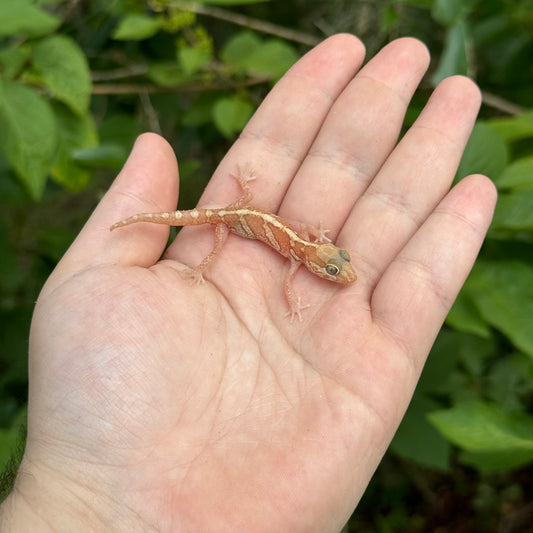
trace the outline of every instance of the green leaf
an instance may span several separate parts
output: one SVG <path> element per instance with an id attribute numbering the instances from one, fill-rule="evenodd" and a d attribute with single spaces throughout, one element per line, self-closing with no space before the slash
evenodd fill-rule
<path id="1" fill-rule="evenodd" d="M 58 27 L 61 21 L 56 17 L 34 5 L 34 3 L 28 0 L 0 0 L 0 36 L 6 36 L 18 34 L 26 34 L 33 36 L 48 34 Z"/>
<path id="2" fill-rule="evenodd" d="M 270 75 L 275 78 L 279 78 L 300 58 L 293 47 L 284 41 L 273 39 L 264 43 L 260 48 L 250 55 L 249 60 L 249 72 L 260 75 Z"/>
<path id="3" fill-rule="evenodd" d="M 64 103 L 77 113 L 81 115 L 88 111 L 91 89 L 90 70 L 85 56 L 75 41 L 63 35 L 55 35 L 43 39 L 36 44 L 33 50 L 33 65 L 41 80 L 53 96 Z"/>
<path id="4" fill-rule="evenodd" d="M 509 413 L 504 411 L 498 406 L 480 401 L 472 401 L 458 404 L 452 408 L 433 412 L 428 415 L 430 422 L 447 438 L 453 443 L 462 448 L 477 455 L 478 463 L 483 465 L 487 469 L 505 469 L 525 464 L 533 460 L 533 417 L 522 413 Z"/>
<path id="5" fill-rule="evenodd" d="M 121 144 L 108 142 L 110 143 L 103 143 L 93 148 L 79 149 L 73 150 L 72 157 L 75 162 L 86 167 L 91 168 L 105 167 L 110 168 L 118 168 L 122 167 L 128 156 L 128 150 Z"/>
<path id="6" fill-rule="evenodd" d="M 289 45 L 284 41 L 276 39 L 271 39 L 264 42 L 252 32 L 248 31 L 242 31 L 228 41 L 221 54 L 223 61 L 228 65 L 238 71 L 242 71 L 257 75 L 264 75 L 271 76 L 275 78 L 281 77 L 294 63 L 299 58 L 293 47 Z"/>
<path id="7" fill-rule="evenodd" d="M 506 142 L 510 142 L 526 138 L 533 137 L 533 110 L 530 110 L 519 116 L 508 118 L 499 118 L 490 120 L 489 124 Z"/>
<path id="8" fill-rule="evenodd" d="M 88 170 L 79 166 L 73 158 L 73 154 L 75 150 L 92 147 L 97 145 L 98 139 L 94 122 L 91 115 L 78 116 L 74 114 L 67 108 L 57 106 L 56 112 L 59 128 L 59 142 L 57 156 L 54 164 L 51 170 L 51 175 L 55 181 L 68 189 L 72 191 L 78 192 L 84 189 L 88 184 L 91 174 Z"/>
<path id="9" fill-rule="evenodd" d="M 115 40 L 143 40 L 151 37 L 157 33 L 161 27 L 162 23 L 159 19 L 139 14 L 129 14 L 122 19 L 112 35 Z"/>
<path id="10" fill-rule="evenodd" d="M 464 289 L 480 311 L 486 321 L 504 333 L 516 347 L 533 357 L 533 267 L 528 264 L 516 261 L 488 261 L 478 260 L 465 284 Z"/>
<path id="11" fill-rule="evenodd" d="M 247 101 L 236 96 L 234 97 L 219 98 L 213 108 L 213 119 L 215 124 L 218 129 L 225 137 L 230 138 L 242 130 L 252 115 L 254 110 L 253 106 Z"/>
<path id="12" fill-rule="evenodd" d="M 490 338 L 490 330 L 489 326 L 482 316 L 478 308 L 469 296 L 463 291 L 461 291 L 454 303 L 446 319 L 446 323 L 451 326 L 460 331 L 474 334 L 484 338 Z"/>
<path id="13" fill-rule="evenodd" d="M 42 196 L 49 168 L 56 153 L 58 134 L 56 121 L 49 102 L 42 97 L 35 91 L 21 84 L 0 79 L 0 147 L 33 198 L 38 199 Z"/>
<path id="14" fill-rule="evenodd" d="M 447 77 L 458 74 L 467 75 L 467 61 L 466 57 L 467 39 L 467 28 L 465 22 L 459 22 L 449 28 L 445 39 L 444 48 L 439 64 L 431 79 L 434 86 Z"/>
<path id="15" fill-rule="evenodd" d="M 212 57 L 211 51 L 201 47 L 180 47 L 177 53 L 179 62 L 185 74 L 190 75 L 198 71 L 208 64 Z"/>
<path id="16" fill-rule="evenodd" d="M 463 0 L 434 0 L 431 15 L 436 21 L 445 26 L 449 26 L 465 19 L 471 7 L 471 2 Z"/>
<path id="17" fill-rule="evenodd" d="M 499 472 L 519 468 L 532 463 L 532 455 L 529 449 L 512 449 L 510 450 L 503 450 L 484 452 L 479 452 L 463 451 L 460 455 L 461 461 L 466 464 L 470 465 L 480 471 L 488 473 Z"/>
<path id="18" fill-rule="evenodd" d="M 239 71 L 243 71 L 247 69 L 250 55 L 260 48 L 262 42 L 260 38 L 253 32 L 246 30 L 238 33 L 227 41 L 221 52 L 221 57 L 224 62 Z"/>
<path id="19" fill-rule="evenodd" d="M 533 189 L 518 191 L 499 195 L 491 227 L 491 229 L 496 231 L 501 230 L 524 231 L 533 232 Z"/>
<path id="20" fill-rule="evenodd" d="M 457 171 L 457 176 L 461 178 L 467 175 L 475 173 L 481 173 L 495 179 L 501 174 L 507 164 L 509 156 L 507 145 L 503 139 L 491 126 L 484 122 L 480 121 L 475 125 L 462 157 L 460 164 Z"/>
<path id="21" fill-rule="evenodd" d="M 20 45 L 13 48 L 0 50 L 0 65 L 3 78 L 12 79 L 18 75 L 25 65 L 31 55 L 31 51 L 28 45 Z"/>
<path id="22" fill-rule="evenodd" d="M 149 65 L 148 77 L 157 84 L 166 87 L 175 87 L 192 81 L 191 76 L 186 74 L 181 66 L 176 62 L 156 62 Z"/>
<path id="23" fill-rule="evenodd" d="M 499 189 L 512 189 L 516 190 L 527 189 L 533 189 L 533 156 L 529 156 L 518 159 L 506 167 L 500 175 L 494 180 Z"/>
<path id="24" fill-rule="evenodd" d="M 403 419 L 391 443 L 390 448 L 396 455 L 410 460 L 420 465 L 438 470 L 447 470 L 449 466 L 450 445 L 426 419 L 428 413 L 435 410 L 438 405 L 432 400 L 422 394 L 415 394 Z"/>

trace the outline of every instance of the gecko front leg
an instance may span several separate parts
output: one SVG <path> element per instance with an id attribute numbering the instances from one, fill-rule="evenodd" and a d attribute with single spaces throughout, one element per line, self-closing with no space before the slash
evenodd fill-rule
<path id="1" fill-rule="evenodd" d="M 313 242 L 320 243 L 332 243 L 331 239 L 326 235 L 331 232 L 329 229 L 325 229 L 323 225 L 322 221 L 319 221 L 319 225 L 317 226 L 310 224 L 289 220 L 290 223 L 294 225 L 305 239 Z"/>
<path id="2" fill-rule="evenodd" d="M 292 281 L 300 265 L 300 263 L 294 260 L 291 260 L 290 266 L 284 282 L 284 290 L 287 302 L 289 306 L 289 311 L 283 316 L 290 317 L 291 324 L 296 316 L 301 323 L 302 321 L 302 317 L 301 312 L 305 309 L 310 307 L 310 305 L 301 305 L 301 297 L 296 297 L 291 286 Z"/>

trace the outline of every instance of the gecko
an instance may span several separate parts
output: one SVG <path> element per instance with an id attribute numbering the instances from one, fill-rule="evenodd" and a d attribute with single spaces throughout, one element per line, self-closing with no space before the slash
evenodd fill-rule
<path id="1" fill-rule="evenodd" d="M 302 264 L 311 272 L 321 278 L 341 284 L 352 284 L 357 278 L 349 252 L 334 245 L 327 236 L 328 231 L 323 229 L 321 225 L 317 228 L 303 224 L 296 228 L 296 224 L 288 221 L 274 214 L 250 205 L 253 196 L 248 183 L 256 178 L 255 173 L 248 165 L 244 169 L 238 168 L 237 174 L 230 174 L 240 186 L 242 193 L 237 200 L 223 208 L 181 210 L 169 212 L 135 214 L 112 225 L 110 230 L 140 222 L 148 222 L 176 226 L 184 226 L 210 224 L 215 226 L 215 243 L 212 250 L 199 265 L 190 270 L 184 277 L 188 277 L 194 284 L 204 282 L 203 273 L 210 263 L 216 258 L 223 246 L 230 232 L 245 238 L 261 241 L 289 260 L 290 265 L 283 284 L 285 295 L 290 310 L 284 316 L 289 316 L 291 324 L 296 316 L 302 322 L 301 311 L 311 306 L 301 304 L 301 297 L 296 297 L 291 286 L 292 280 L 298 269 Z"/>

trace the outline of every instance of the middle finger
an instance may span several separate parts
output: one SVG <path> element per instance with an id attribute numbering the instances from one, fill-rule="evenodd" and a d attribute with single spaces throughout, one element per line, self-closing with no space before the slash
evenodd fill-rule
<path id="1" fill-rule="evenodd" d="M 334 240 L 357 199 L 368 186 L 396 144 L 408 104 L 428 65 L 429 59 L 427 48 L 417 39 L 403 38 L 392 42 L 380 51 L 354 78 L 339 97 L 328 114 L 320 131 L 297 174 L 291 184 L 280 210 L 282 216 L 315 225 L 321 222 L 331 231 L 330 235 Z"/>

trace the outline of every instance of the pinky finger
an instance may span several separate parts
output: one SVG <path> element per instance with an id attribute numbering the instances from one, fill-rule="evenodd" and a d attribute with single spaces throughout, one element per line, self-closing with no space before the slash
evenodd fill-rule
<path id="1" fill-rule="evenodd" d="M 473 265 L 491 221 L 496 199 L 496 190 L 491 181 L 480 175 L 474 175 L 463 179 L 448 193 L 387 269 L 375 289 L 372 298 L 371 305 L 374 320 L 405 350 L 416 368 L 420 369 L 424 362 L 423 358 L 430 348 L 445 318 Z"/>

